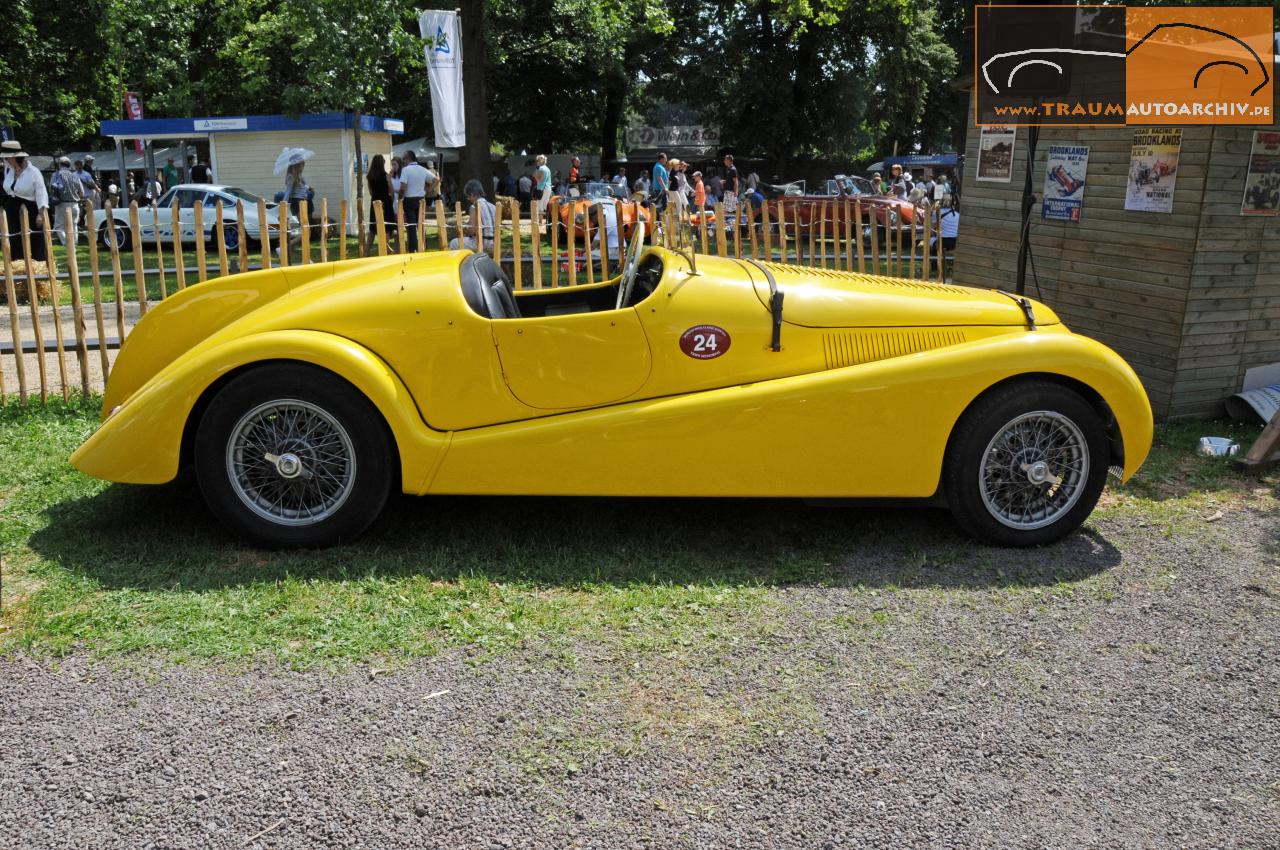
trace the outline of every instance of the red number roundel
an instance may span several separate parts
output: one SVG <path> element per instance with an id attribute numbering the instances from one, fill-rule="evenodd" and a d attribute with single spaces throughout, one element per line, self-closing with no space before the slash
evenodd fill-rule
<path id="1" fill-rule="evenodd" d="M 699 325 L 690 328 L 684 332 L 680 338 L 680 347 L 683 353 L 693 358 L 705 360 L 717 358 L 727 352 L 731 344 L 731 339 L 728 333 L 723 328 L 713 325 Z"/>

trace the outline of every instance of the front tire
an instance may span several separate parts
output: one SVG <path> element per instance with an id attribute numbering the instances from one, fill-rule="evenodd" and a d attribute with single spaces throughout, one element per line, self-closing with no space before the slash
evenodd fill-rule
<path id="1" fill-rule="evenodd" d="M 947 450 L 943 488 L 954 518 L 964 531 L 983 542 L 1001 546 L 1026 547 L 1056 542 L 1080 526 L 1092 511 L 1104 487 L 1109 463 L 1109 445 L 1104 422 L 1091 404 L 1071 389 L 1048 381 L 1021 381 L 1002 387 L 978 400 L 959 420 Z"/>
<path id="2" fill-rule="evenodd" d="M 212 512 L 237 535 L 268 548 L 321 547 L 354 540 L 378 517 L 393 485 L 395 457 L 384 422 L 369 401 L 351 385 L 326 370 L 299 364 L 274 364 L 256 368 L 232 380 L 216 394 L 200 421 L 195 440 L 195 467 L 199 485 Z"/>

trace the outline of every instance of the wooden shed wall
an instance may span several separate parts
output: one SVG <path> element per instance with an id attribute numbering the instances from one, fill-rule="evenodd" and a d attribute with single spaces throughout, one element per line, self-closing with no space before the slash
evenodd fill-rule
<path id="1" fill-rule="evenodd" d="M 1280 216 L 1240 216 L 1240 207 L 1254 127 L 1217 127 L 1213 130 L 1210 162 L 1182 331 L 1183 335 L 1169 415 L 1175 417 L 1219 412 L 1223 399 L 1240 388 L 1246 368 L 1280 360 Z"/>
<path id="2" fill-rule="evenodd" d="M 1134 128 L 1042 128 L 1032 177 L 1033 193 L 1042 195 L 1047 151 L 1050 144 L 1083 144 L 1091 147 L 1084 201 L 1080 222 L 1043 221 L 1039 204 L 1033 208 L 1031 229 L 1035 274 L 1028 270 L 1027 294 L 1045 301 L 1074 329 L 1110 345 L 1131 364 L 1144 383 L 1157 418 L 1220 413 L 1222 400 L 1238 389 L 1244 368 L 1280 358 L 1280 221 L 1275 217 L 1244 217 L 1239 214 L 1253 128 L 1184 127 L 1172 214 L 1123 210 Z M 1027 151 L 1027 128 L 1018 128 L 1011 183 L 976 182 L 979 131 L 972 127 L 968 136 L 955 271 L 957 283 L 1014 288 L 1020 208 Z"/>

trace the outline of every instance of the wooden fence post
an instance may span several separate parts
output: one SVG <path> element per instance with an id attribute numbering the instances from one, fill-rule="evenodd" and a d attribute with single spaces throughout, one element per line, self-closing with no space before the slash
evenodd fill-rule
<path id="1" fill-rule="evenodd" d="M 583 239 L 586 268 L 587 280 L 588 285 L 594 284 L 594 265 L 592 261 L 592 225 L 591 210 L 589 206 L 585 208 L 584 217 Z"/>
<path id="2" fill-rule="evenodd" d="M 397 253 L 404 254 L 407 248 L 407 233 L 405 224 L 403 199 L 393 199 L 393 204 L 397 231 L 396 238 Z"/>
<path id="3" fill-rule="evenodd" d="M 51 221 L 46 207 L 39 211 L 42 227 L 42 234 L 44 242 L 53 309 L 53 320 L 60 378 L 64 401 L 69 401 L 70 391 L 65 360 L 65 346 L 60 314 L 60 285 L 58 281 L 57 266 L 53 250 Z"/>
<path id="4" fill-rule="evenodd" d="M 827 252 L 827 234 L 828 212 L 828 202 L 824 200 L 815 205 L 815 209 L 820 217 L 818 229 L 818 246 L 819 252 L 817 266 L 824 269 L 827 268 L 828 263 Z M 813 226 L 811 221 L 811 230 L 812 232 Z"/>
<path id="5" fill-rule="evenodd" d="M 455 225 L 456 237 L 460 248 L 463 248 L 465 235 L 464 232 L 463 211 L 460 201 L 455 201 Z"/>
<path id="6" fill-rule="evenodd" d="M 726 257 L 728 236 L 724 205 L 722 201 L 718 201 L 715 205 L 715 221 L 717 249 L 716 254 L 720 257 Z"/>
<path id="7" fill-rule="evenodd" d="M 98 335 L 100 363 L 105 381 L 109 371 L 109 359 L 107 353 L 103 295 L 101 287 L 97 241 L 91 227 L 93 219 L 93 202 L 86 198 L 85 207 L 90 227 L 87 232 L 88 255 L 95 309 L 95 322 Z M 123 312 L 121 299 L 118 293 L 115 302 L 118 328 L 123 325 Z M 120 342 L 124 342 L 122 329 L 119 333 Z M 73 249 L 68 255 L 75 254 Z"/>
<path id="8" fill-rule="evenodd" d="M 925 206 L 924 223 L 924 280 L 933 280 L 933 205 Z"/>
<path id="9" fill-rule="evenodd" d="M 143 258 L 139 208 L 136 201 L 131 201 L 129 208 L 129 228 L 135 283 L 135 294 L 138 300 L 140 317 L 145 314 L 149 308 L 146 286 L 146 270 Z M 117 288 L 123 288 L 119 267 L 120 262 L 116 240 L 112 239 L 113 262 Z M 113 215 L 108 214 L 108 220 L 114 221 Z M 122 294 L 120 298 L 123 303 Z"/>
<path id="10" fill-rule="evenodd" d="M 542 283 L 541 231 L 542 225 L 539 217 L 537 204 L 531 202 L 530 211 L 531 233 L 532 273 L 532 281 L 535 289 L 541 289 Z"/>
<path id="11" fill-rule="evenodd" d="M 22 334 L 17 304 L 17 297 L 14 276 L 7 216 L 0 214 L 0 239 L 4 243 L 0 247 L 0 255 L 2 255 L 5 290 L 10 321 L 10 328 L 14 349 L 20 397 L 23 403 L 27 402 L 28 395 Z"/>
<path id="12" fill-rule="evenodd" d="M 553 289 L 559 285 L 559 199 L 554 196 L 550 199 L 547 212 L 551 231 L 551 247 L 552 259 L 550 284 Z"/>
<path id="13" fill-rule="evenodd" d="M 161 300 L 167 299 L 167 288 L 165 267 L 163 258 L 164 254 L 164 243 L 159 222 L 158 207 L 153 201 L 151 208 L 153 223 L 153 233 L 158 269 Z"/>
<path id="14" fill-rule="evenodd" d="M 39 288 L 32 264 L 31 224 L 26 205 L 20 208 L 19 227 L 24 256 L 25 280 L 33 327 L 33 333 L 36 346 L 41 388 L 41 402 L 48 403 L 48 382 L 47 365 L 44 353 L 43 330 L 40 322 L 39 305 Z"/>
<path id="15" fill-rule="evenodd" d="M 336 231 L 338 240 L 339 260 L 345 261 L 348 257 L 348 247 L 347 243 L 348 239 L 346 231 L 348 224 L 349 207 L 346 199 L 341 199 L 339 206 L 339 222 L 336 226 Z"/>
<path id="16" fill-rule="evenodd" d="M 495 203 L 494 208 L 492 255 L 495 263 L 500 267 L 502 256 L 502 234 L 501 230 L 502 218 L 502 207 Z M 483 240 L 483 218 L 481 204 L 477 201 L 475 209 L 477 245 L 480 253 L 484 253 Z"/>
<path id="17" fill-rule="evenodd" d="M 788 242 L 786 230 L 787 225 L 786 210 L 780 201 L 777 208 L 778 218 L 778 231 L 779 253 L 778 262 L 785 264 L 787 260 Z"/>
<path id="18" fill-rule="evenodd" d="M 576 258 L 577 253 L 576 248 L 577 234 L 576 221 L 576 212 L 573 204 L 570 200 L 567 226 L 566 247 L 566 253 L 568 257 L 568 286 L 577 286 Z"/>
<path id="19" fill-rule="evenodd" d="M 435 212 L 438 243 L 438 250 L 447 250 L 449 241 L 446 221 L 445 206 L 442 199 L 437 198 L 435 204 Z"/>
<path id="20" fill-rule="evenodd" d="M 418 252 L 423 252 L 427 251 L 427 203 L 425 197 L 418 203 L 417 236 Z"/>
<path id="21" fill-rule="evenodd" d="M 864 274 L 866 270 L 864 259 L 863 228 L 863 223 L 862 209 L 860 199 L 855 198 L 853 202 L 854 210 L 854 236 L 857 255 L 857 271 Z"/>
<path id="22" fill-rule="evenodd" d="M 207 280 L 206 249 L 204 235 L 203 202 L 197 202 L 193 207 L 193 222 L 197 275 L 199 283 Z"/>
<path id="23" fill-rule="evenodd" d="M 87 397 L 91 391 L 88 373 L 88 355 L 86 335 L 86 323 L 79 277 L 75 242 L 70 240 L 66 254 L 69 284 L 71 289 L 73 318 L 73 327 L 75 334 L 76 355 L 81 379 L 82 394 Z M 64 209 L 64 232 L 68 237 L 75 232 L 71 209 Z M 55 308 L 55 321 L 60 322 L 60 313 Z M 100 331 L 100 342 L 105 348 L 105 342 Z M 99 302 L 97 313 L 101 315 L 101 306 Z"/>
<path id="24" fill-rule="evenodd" d="M 517 290 L 522 288 L 523 262 L 523 256 L 520 212 L 518 202 L 514 199 L 508 199 L 507 204 L 512 224 L 513 258 L 513 287 Z"/>
<path id="25" fill-rule="evenodd" d="M 733 222 L 733 242 L 734 258 L 741 258 L 741 227 L 744 201 L 740 198 L 735 203 Z"/>
<path id="26" fill-rule="evenodd" d="M 125 323 L 124 294 L 120 260 L 118 246 L 114 237 L 109 240 L 109 250 L 112 262 L 113 288 L 115 299 L 116 326 L 119 340 L 123 343 L 125 336 Z M 90 256 L 91 264 L 96 273 L 98 263 L 96 245 L 96 239 L 90 238 Z M 109 201 L 104 206 L 105 221 L 113 222 L 114 213 Z M 137 232 L 131 232 L 131 241 L 136 244 L 139 240 Z M 145 312 L 140 306 L 140 313 Z"/>
<path id="27" fill-rule="evenodd" d="M 387 239 L 385 229 L 384 211 L 381 200 L 374 200 L 372 204 L 375 220 L 376 236 L 378 252 L 379 257 L 387 255 Z"/>
<path id="28" fill-rule="evenodd" d="M 175 261 L 175 272 L 178 290 L 185 290 L 185 262 L 182 239 L 182 225 L 180 215 L 180 208 L 176 199 L 171 208 L 171 228 L 172 244 Z"/>
<path id="29" fill-rule="evenodd" d="M 237 242 L 238 270 L 243 273 L 248 271 L 248 259 L 247 230 L 245 226 L 245 208 L 242 200 L 236 199 L 236 222 Z"/>
<path id="30" fill-rule="evenodd" d="M 310 213 L 308 201 L 304 198 L 299 201 L 300 239 L 300 265 L 309 265 L 311 261 L 310 238 Z"/>
<path id="31" fill-rule="evenodd" d="M 852 206 L 849 200 L 846 196 L 843 200 L 843 210 L 842 214 L 844 226 L 844 259 L 843 270 L 850 273 L 853 269 L 854 248 L 853 241 Z"/>
<path id="32" fill-rule="evenodd" d="M 876 215 L 876 209 L 874 206 L 869 209 L 869 216 L 871 231 L 871 260 L 872 274 L 880 275 L 879 225 Z M 884 210 L 887 223 L 888 217 L 888 211 Z"/>
<path id="33" fill-rule="evenodd" d="M 319 259 L 321 263 L 328 263 L 328 230 L 329 226 L 328 221 L 327 197 L 321 198 L 319 210 L 320 224 L 319 251 Z"/>
<path id="34" fill-rule="evenodd" d="M 282 201 L 280 207 L 280 218 L 283 222 L 278 231 L 279 264 L 281 268 L 287 268 L 290 264 L 290 251 L 289 247 L 290 233 L 290 217 L 291 213 L 288 204 Z"/>
<path id="35" fill-rule="evenodd" d="M 771 224 L 768 201 L 762 205 L 761 212 L 763 249 L 764 253 L 764 261 L 773 261 L 772 243 Z"/>
<path id="36" fill-rule="evenodd" d="M 225 234 L 225 229 L 223 221 L 224 209 L 221 199 L 216 199 L 215 204 L 215 221 L 213 225 L 214 242 L 217 247 L 219 276 L 224 278 L 229 272 L 229 266 Z"/>
<path id="37" fill-rule="evenodd" d="M 258 208 L 260 262 L 263 269 L 272 269 L 271 256 L 272 246 L 270 237 L 265 199 L 258 199 Z M 280 207 L 277 207 L 277 231 L 286 226 L 282 221 Z"/>

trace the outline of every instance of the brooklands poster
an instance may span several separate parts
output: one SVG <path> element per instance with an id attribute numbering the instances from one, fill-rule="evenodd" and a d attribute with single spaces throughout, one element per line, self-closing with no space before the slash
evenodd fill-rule
<path id="1" fill-rule="evenodd" d="M 977 181 L 1011 182 L 1013 156 L 1016 137 L 1016 127 L 1000 125 L 983 125 L 980 134 L 977 176 Z"/>
<path id="2" fill-rule="evenodd" d="M 1167 213 L 1172 212 L 1177 171 L 1180 153 L 1182 130 L 1177 128 L 1144 128 L 1135 130 L 1131 154 L 1125 203 L 1125 210 Z"/>
<path id="3" fill-rule="evenodd" d="M 1079 221 L 1081 216 L 1089 153 L 1089 147 L 1076 145 L 1051 145 L 1048 149 L 1042 207 L 1042 217 L 1046 220 Z"/>
<path id="4" fill-rule="evenodd" d="M 1270 131 L 1254 131 L 1241 211 L 1241 215 L 1280 215 L 1280 132 Z"/>

